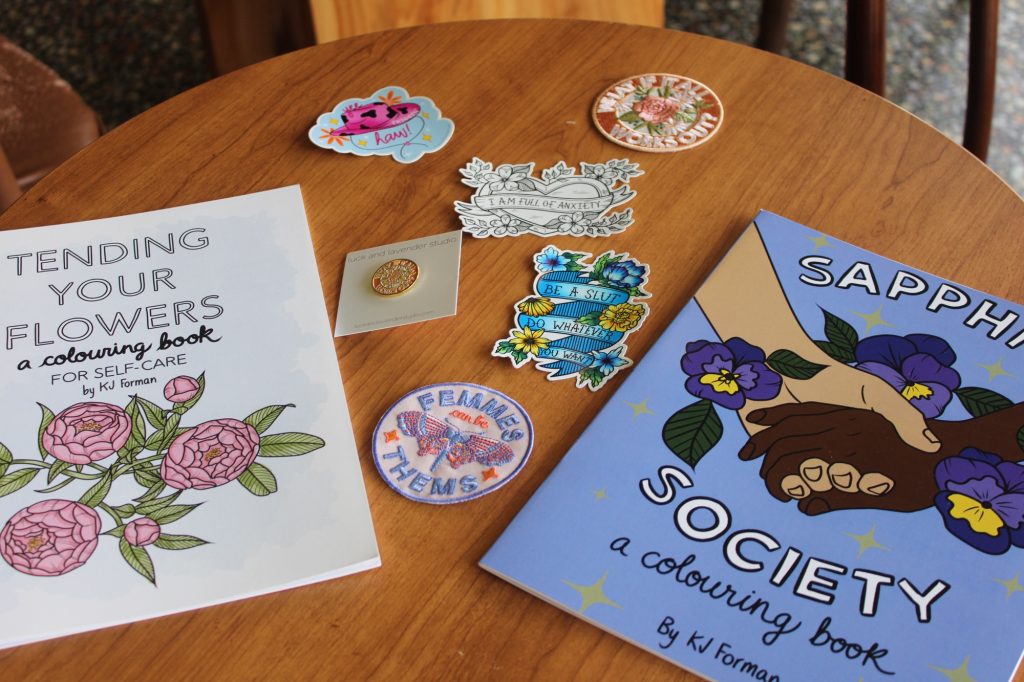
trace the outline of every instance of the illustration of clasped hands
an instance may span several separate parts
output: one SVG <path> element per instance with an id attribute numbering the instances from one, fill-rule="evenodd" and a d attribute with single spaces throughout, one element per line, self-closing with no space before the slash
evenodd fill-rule
<path id="1" fill-rule="evenodd" d="M 974 418 L 961 421 L 936 420 L 959 387 L 959 374 L 950 367 L 957 358 L 947 342 L 931 334 L 877 335 L 859 339 L 851 326 L 826 311 L 825 322 L 830 341 L 811 341 L 794 316 L 756 229 L 749 229 L 696 295 L 698 304 L 722 341 L 689 342 L 680 363 L 687 376 L 686 390 L 702 400 L 679 412 L 702 404 L 736 410 L 750 437 L 739 453 L 741 460 L 760 461 L 760 473 L 770 494 L 781 501 L 796 500 L 801 513 L 816 515 L 843 509 L 879 509 L 903 512 L 923 510 L 943 500 L 943 517 L 977 517 L 971 527 L 985 523 L 986 512 L 994 507 L 993 520 L 1014 511 L 998 507 L 1017 506 L 1017 487 L 1024 493 L 1024 468 L 1011 463 L 1024 459 L 1016 434 L 1024 422 L 1024 403 L 966 406 Z M 991 467 L 998 491 L 960 491 L 963 495 L 939 495 L 944 479 L 957 480 L 957 469 L 972 468 L 982 477 Z M 1011 538 L 1023 530 L 994 525 L 982 550 L 991 553 L 1005 552 Z M 744 288 L 742 297 L 736 290 L 737 272 L 754 282 L 774 282 L 775 286 Z M 666 441 L 671 448 L 672 418 L 665 426 Z"/>

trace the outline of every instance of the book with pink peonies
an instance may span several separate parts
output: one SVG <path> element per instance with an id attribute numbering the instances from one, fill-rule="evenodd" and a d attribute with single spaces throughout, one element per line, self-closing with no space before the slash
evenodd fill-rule
<path id="1" fill-rule="evenodd" d="M 215 604 L 333 578 L 381 565 L 300 191 L 294 187 L 145 213 L 57 226 L 0 232 L 0 387 L 0 590 L 5 596 L 4 618 L 0 622 L 0 648 Z"/>

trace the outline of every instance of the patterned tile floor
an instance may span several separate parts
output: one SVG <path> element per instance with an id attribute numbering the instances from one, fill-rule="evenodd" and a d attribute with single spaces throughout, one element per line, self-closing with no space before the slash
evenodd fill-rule
<path id="1" fill-rule="evenodd" d="M 959 143 L 962 138 L 967 81 L 968 0 L 887 0 L 887 98 L 925 120 Z M 1020 193 L 1024 194 L 1024 25 L 1024 0 L 1002 0 L 999 21 L 997 92 L 988 164 Z M 844 57 L 846 0 L 795 0 L 784 55 L 842 77 Z M 666 18 L 668 27 L 750 44 L 756 36 L 761 0 L 666 0 Z"/>
<path id="2" fill-rule="evenodd" d="M 0 32 L 54 68 L 76 88 L 110 127 L 210 77 L 194 0 L 0 0 Z M 890 99 L 929 122 L 957 141 L 961 135 L 965 103 L 968 0 L 888 0 L 888 95 Z M 1003 0 L 1001 4 L 997 100 L 989 164 L 1021 194 L 1024 189 L 1024 0 Z M 794 0 L 794 14 L 790 23 L 786 55 L 841 76 L 842 72 L 846 0 Z M 761 0 L 666 0 L 667 26 L 749 44 L 755 38 Z"/>

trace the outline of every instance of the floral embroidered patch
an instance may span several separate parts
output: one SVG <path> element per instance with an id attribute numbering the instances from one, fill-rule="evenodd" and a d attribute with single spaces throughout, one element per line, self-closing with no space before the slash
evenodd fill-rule
<path id="1" fill-rule="evenodd" d="M 469 202 L 454 202 L 464 230 L 479 238 L 518 236 L 524 234 L 602 237 L 620 232 L 633 223 L 632 208 L 609 214 L 611 209 L 626 203 L 637 194 L 629 186 L 630 179 L 643 174 L 638 165 L 623 159 L 613 159 L 604 164 L 580 163 L 580 175 L 562 161 L 542 172 L 540 178 L 532 177 L 535 164 L 503 164 L 496 167 L 475 157 L 466 167 L 460 170 L 464 184 L 477 189 Z"/>
<path id="2" fill-rule="evenodd" d="M 721 127 L 724 115 L 723 106 L 717 95 L 706 85 L 686 77 L 669 74 L 647 74 L 632 77 L 614 84 L 599 95 L 593 107 L 592 116 L 595 124 L 603 135 L 617 144 L 636 150 L 654 152 L 673 152 L 695 147 L 708 141 Z"/>
<path id="3" fill-rule="evenodd" d="M 549 380 L 575 378 L 577 387 L 597 390 L 605 380 L 632 363 L 626 356 L 625 338 L 640 327 L 649 313 L 648 304 L 636 300 L 650 296 L 645 288 L 650 272 L 650 267 L 624 254 L 607 251 L 589 265 L 585 261 L 594 257 L 591 253 L 563 251 L 550 245 L 534 257 L 537 273 L 533 293 L 515 304 L 515 327 L 508 338 L 498 342 L 492 352 L 495 357 L 508 357 L 517 369 L 533 359 L 537 368 L 547 373 Z"/>

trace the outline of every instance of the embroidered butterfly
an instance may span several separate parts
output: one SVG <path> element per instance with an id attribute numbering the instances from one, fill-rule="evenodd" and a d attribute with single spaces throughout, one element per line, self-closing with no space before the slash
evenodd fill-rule
<path id="1" fill-rule="evenodd" d="M 418 455 L 437 457 L 429 470 L 434 473 L 444 457 L 448 460 L 452 468 L 456 469 L 465 464 L 476 462 L 487 467 L 504 465 L 514 458 L 514 452 L 507 444 L 484 437 L 478 434 L 466 433 L 449 423 L 437 419 L 419 411 L 400 412 L 397 416 L 398 427 L 405 435 L 417 438 Z"/>

